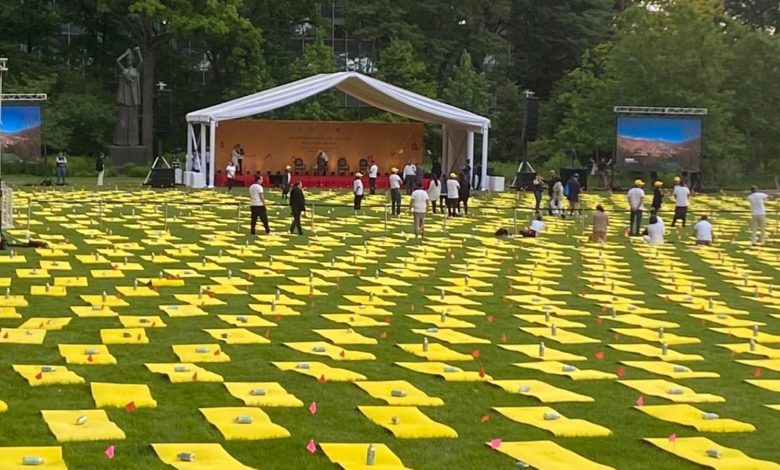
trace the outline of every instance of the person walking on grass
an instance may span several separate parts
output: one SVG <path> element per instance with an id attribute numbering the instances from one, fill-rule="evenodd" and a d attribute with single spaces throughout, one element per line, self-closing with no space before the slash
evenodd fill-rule
<path id="1" fill-rule="evenodd" d="M 684 181 L 680 181 L 674 188 L 673 193 L 675 200 L 675 210 L 671 225 L 673 227 L 675 226 L 677 220 L 681 220 L 682 226 L 686 227 L 686 222 L 688 206 L 689 202 L 688 201 L 690 194 L 690 190 Z"/>
<path id="2" fill-rule="evenodd" d="M 96 187 L 102 187 L 104 183 L 105 165 L 105 161 L 106 157 L 104 153 L 100 152 L 97 158 L 96 163 L 97 180 Z"/>
<path id="3" fill-rule="evenodd" d="M 753 185 L 750 189 L 750 193 L 747 197 L 751 208 L 751 244 L 756 246 L 758 238 L 758 243 L 762 245 L 765 243 L 766 235 L 765 231 L 766 219 L 766 215 L 765 202 L 768 198 L 767 193 L 759 192 L 757 186 Z M 760 231 L 760 238 L 756 236 L 758 231 Z"/>
<path id="4" fill-rule="evenodd" d="M 391 174 L 389 177 L 389 182 L 391 201 L 391 213 L 395 216 L 399 216 L 401 212 L 401 192 L 402 178 L 398 174 L 398 169 L 394 167 L 391 170 Z"/>
<path id="5" fill-rule="evenodd" d="M 231 160 L 227 164 L 226 170 L 227 182 L 228 187 L 227 192 L 231 192 L 234 186 L 237 168 L 236 164 Z"/>
<path id="6" fill-rule="evenodd" d="M 288 196 L 291 189 L 292 175 L 292 171 L 291 173 L 292 167 L 289 165 L 287 165 L 282 176 L 282 197 L 286 200 Z"/>
<path id="7" fill-rule="evenodd" d="M 412 192 L 409 207 L 413 217 L 413 226 L 415 237 L 422 237 L 424 234 L 424 228 L 425 216 L 428 211 L 430 203 L 429 193 L 422 188 L 422 184 L 418 182 L 416 189 Z"/>
<path id="8" fill-rule="evenodd" d="M 297 227 L 298 235 L 303 235 L 301 220 L 301 216 L 305 211 L 306 202 L 300 181 L 296 181 L 292 186 L 289 195 L 289 203 L 291 210 L 293 221 L 288 231 L 292 234 Z"/>
<path id="9" fill-rule="evenodd" d="M 644 208 L 643 203 L 645 194 L 643 189 L 644 183 L 642 180 L 638 179 L 634 183 L 634 187 L 627 192 L 627 197 L 630 213 L 630 225 L 629 234 L 632 236 L 639 236 L 642 223 L 642 216 Z"/>
<path id="10" fill-rule="evenodd" d="M 579 180 L 579 174 L 575 173 L 569 180 L 567 183 L 568 191 L 568 197 L 570 208 L 569 212 L 570 216 L 574 216 L 576 210 L 579 214 L 578 208 L 579 204 L 579 199 L 581 191 L 581 184 Z"/>
<path id="11" fill-rule="evenodd" d="M 357 211 L 361 209 L 361 203 L 363 198 L 364 192 L 364 188 L 362 180 L 362 173 L 356 171 L 353 183 L 354 205 L 354 210 Z"/>
<path id="12" fill-rule="evenodd" d="M 450 174 L 446 184 L 447 188 L 447 200 L 448 216 L 451 217 L 458 215 L 457 211 L 459 200 L 460 184 L 458 180 L 458 175 L 454 172 Z"/>
<path id="13" fill-rule="evenodd" d="M 260 175 L 255 176 L 255 183 L 249 187 L 250 202 L 251 220 L 250 231 L 251 235 L 256 235 L 256 228 L 257 220 L 260 219 L 263 225 L 266 234 L 270 234 L 270 230 L 264 196 L 264 190 L 262 184 L 264 178 Z"/>
<path id="14" fill-rule="evenodd" d="M 709 246 L 713 243 L 714 239 L 713 231 L 713 227 L 711 223 L 708 219 L 708 215 L 702 215 L 700 221 L 694 225 L 695 243 L 696 245 L 700 245 Z"/>

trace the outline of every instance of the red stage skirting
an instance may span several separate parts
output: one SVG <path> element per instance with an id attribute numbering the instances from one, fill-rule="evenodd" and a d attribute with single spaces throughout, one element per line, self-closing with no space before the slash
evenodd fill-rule
<path id="1" fill-rule="evenodd" d="M 292 182 L 300 181 L 304 188 L 352 188 L 354 176 L 317 176 L 305 175 L 297 176 L 293 175 Z M 235 185 L 249 187 L 254 181 L 254 175 L 237 175 Z M 270 187 L 279 186 L 279 183 L 275 184 L 278 179 L 282 179 L 280 175 L 264 175 L 264 185 Z M 377 188 L 386 190 L 389 186 L 389 177 L 381 175 L 377 179 Z M 215 182 L 216 186 L 227 186 L 227 176 L 223 173 L 219 173 L 215 175 Z M 364 176 L 362 179 L 366 190 L 368 189 L 368 177 Z M 427 188 L 430 180 L 425 178 L 423 182 L 423 187 Z"/>

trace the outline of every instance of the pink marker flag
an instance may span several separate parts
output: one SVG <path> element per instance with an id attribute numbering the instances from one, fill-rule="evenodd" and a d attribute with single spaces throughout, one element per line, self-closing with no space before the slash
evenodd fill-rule
<path id="1" fill-rule="evenodd" d="M 104 453 L 108 459 L 113 459 L 115 455 L 115 445 L 110 445 L 109 448 L 108 446 L 104 452 Z"/>
<path id="2" fill-rule="evenodd" d="M 676 433 L 673 433 L 668 436 L 669 443 L 670 442 L 676 442 L 677 437 Z"/>
<path id="3" fill-rule="evenodd" d="M 502 443 L 502 440 L 499 438 L 495 438 L 490 441 L 490 445 L 492 449 L 496 449 L 500 447 Z"/>
<path id="4" fill-rule="evenodd" d="M 636 400 L 636 404 L 637 406 L 642 407 L 644 404 L 644 399 L 642 395 L 640 395 Z"/>
<path id="5" fill-rule="evenodd" d="M 306 450 L 310 452 L 311 453 L 315 453 L 317 449 L 317 446 L 314 440 L 315 439 L 310 439 L 306 446 Z"/>
<path id="6" fill-rule="evenodd" d="M 309 410 L 312 415 L 317 413 L 317 406 L 316 402 L 312 402 L 309 406 Z"/>

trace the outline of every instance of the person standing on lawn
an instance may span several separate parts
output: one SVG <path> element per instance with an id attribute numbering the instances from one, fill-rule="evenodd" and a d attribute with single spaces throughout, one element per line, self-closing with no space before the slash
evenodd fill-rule
<path id="1" fill-rule="evenodd" d="M 656 213 L 659 212 L 661 207 L 663 203 L 663 193 L 661 189 L 664 183 L 660 181 L 655 181 L 654 185 L 653 194 L 653 199 L 651 205 L 652 208 Z"/>
<path id="2" fill-rule="evenodd" d="M 100 152 L 97 158 L 96 163 L 97 180 L 96 187 L 102 187 L 104 183 L 105 163 L 106 155 L 102 152 Z"/>
<path id="3" fill-rule="evenodd" d="M 691 192 L 684 181 L 680 181 L 678 185 L 676 185 L 673 191 L 673 194 L 675 198 L 675 210 L 671 225 L 673 227 L 675 226 L 677 220 L 681 220 L 683 228 L 686 226 L 687 211 L 689 202 L 688 201 Z"/>
<path id="4" fill-rule="evenodd" d="M 627 197 L 630 213 L 630 227 L 629 232 L 631 236 L 639 236 L 642 223 L 642 214 L 644 209 L 643 204 L 645 194 L 643 189 L 644 183 L 642 180 L 638 179 L 634 183 L 634 187 L 627 192 Z"/>
<path id="5" fill-rule="evenodd" d="M 765 244 L 766 234 L 765 232 L 766 216 L 765 202 L 768 198 L 768 194 L 761 192 L 759 192 L 757 186 L 753 185 L 750 189 L 750 193 L 747 197 L 750 203 L 751 209 L 751 244 L 756 246 L 757 238 L 757 232 L 760 230 L 761 235 L 758 239 L 761 245 Z"/>
<path id="6" fill-rule="evenodd" d="M 353 183 L 354 205 L 354 210 L 357 211 L 361 209 L 361 203 L 363 198 L 364 192 L 364 188 L 362 180 L 362 173 L 356 171 Z"/>
<path id="7" fill-rule="evenodd" d="M 447 200 L 448 216 L 451 217 L 458 215 L 457 210 L 459 199 L 460 185 L 458 181 L 458 175 L 454 172 L 450 174 L 446 184 L 447 188 Z"/>
<path id="8" fill-rule="evenodd" d="M 236 173 L 237 169 L 236 165 L 231 159 L 226 167 L 226 171 L 227 183 L 228 187 L 227 192 L 231 192 L 235 182 Z"/>
<path id="9" fill-rule="evenodd" d="M 372 158 L 369 168 L 368 172 L 369 180 L 369 194 L 373 196 L 376 192 L 376 183 L 379 171 L 378 166 Z"/>
<path id="10" fill-rule="evenodd" d="M 264 196 L 264 190 L 262 184 L 264 178 L 260 175 L 255 176 L 255 183 L 249 187 L 250 202 L 251 220 L 250 233 L 255 236 L 256 232 L 256 224 L 258 219 L 260 219 L 264 227 L 266 235 L 270 233 L 270 230 Z"/>
<path id="11" fill-rule="evenodd" d="M 291 169 L 293 168 L 289 165 L 287 165 L 282 176 L 282 197 L 286 200 L 289 194 L 291 188 L 292 176 Z"/>
<path id="12" fill-rule="evenodd" d="M 539 213 L 541 204 L 544 187 L 544 181 L 540 173 L 536 173 L 531 185 L 534 195 L 535 201 L 535 213 Z"/>
<path id="13" fill-rule="evenodd" d="M 418 183 L 416 189 L 412 192 L 410 202 L 410 211 L 413 217 L 413 225 L 415 237 L 422 237 L 424 233 L 424 226 L 425 216 L 428 210 L 430 201 L 429 194 L 422 188 L 422 184 Z"/>
<path id="14" fill-rule="evenodd" d="M 298 235 L 303 235 L 301 220 L 301 216 L 305 211 L 305 206 L 306 204 L 305 197 L 299 180 L 292 184 L 292 188 L 289 194 L 289 203 L 293 217 L 293 221 L 290 227 L 289 232 L 292 234 L 297 227 Z"/>
<path id="15" fill-rule="evenodd" d="M 59 152 L 57 155 L 55 161 L 56 167 L 57 185 L 66 185 L 67 167 L 68 165 L 67 158 L 63 152 Z"/>
<path id="16" fill-rule="evenodd" d="M 581 184 L 579 181 L 579 174 L 575 173 L 569 180 L 567 183 L 568 189 L 568 198 L 570 206 L 570 216 L 574 215 L 576 210 L 579 214 L 578 208 L 579 204 L 579 199 L 581 191 Z"/>
<path id="17" fill-rule="evenodd" d="M 441 183 L 437 174 L 432 174 L 427 191 L 428 196 L 430 202 L 432 206 L 432 212 L 435 214 L 437 211 L 437 203 L 439 202 L 441 194 Z M 442 212 L 444 212 L 444 208 L 443 203 L 440 207 Z"/>
<path id="18" fill-rule="evenodd" d="M 398 169 L 394 167 L 391 170 L 391 174 L 389 177 L 389 182 L 391 201 L 391 213 L 395 216 L 399 216 L 401 212 L 401 190 L 402 180 L 398 173 Z"/>

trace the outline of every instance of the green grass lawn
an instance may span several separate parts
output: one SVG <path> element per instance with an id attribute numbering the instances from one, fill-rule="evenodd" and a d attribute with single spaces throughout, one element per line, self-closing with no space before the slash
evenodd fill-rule
<path id="1" fill-rule="evenodd" d="M 485 266 L 483 252 L 497 226 L 512 227 L 515 195 L 479 196 L 469 217 L 448 221 L 429 215 L 425 240 L 411 238 L 411 218 L 406 214 L 385 224 L 384 196 L 369 197 L 359 219 L 348 206 L 351 195 L 337 192 L 309 193 L 309 200 L 317 204 L 314 235 L 307 218 L 305 236 L 248 237 L 248 209 L 244 206 L 239 217 L 235 202 L 248 203 L 245 192 L 136 191 L 138 180 L 107 180 L 107 189 L 93 194 L 94 178 L 70 180 L 74 187 L 33 192 L 14 177 L 17 235 L 24 235 L 28 197 L 33 199 L 31 229 L 35 236 L 75 246 L 65 257 L 45 258 L 32 249 L 17 249 L 27 260 L 19 265 L 0 262 L 0 278 L 11 278 L 11 294 L 25 296 L 30 306 L 17 309 L 23 317 L 73 317 L 62 331 L 49 331 L 43 345 L 0 344 L 0 398 L 10 409 L 0 415 L 0 446 L 59 445 L 42 418 L 40 410 L 94 409 L 89 382 L 147 383 L 159 407 L 131 412 L 109 407 L 108 416 L 126 433 L 126 440 L 62 444 L 66 464 L 72 469 L 167 469 L 152 450 L 150 443 L 220 443 L 235 458 L 249 467 L 267 469 L 336 469 L 319 449 L 314 455 L 305 450 L 306 442 L 386 443 L 409 469 L 515 469 L 514 460 L 484 445 L 493 438 L 509 441 L 550 440 L 595 462 L 622 469 L 693 469 L 697 466 L 641 442 L 642 437 L 703 436 L 757 458 L 780 462 L 775 436 L 778 413 L 762 405 L 780 403 L 780 396 L 742 382 L 754 376 L 754 368 L 734 362 L 750 355 L 733 356 L 716 344 L 746 342 L 711 330 L 689 310 L 656 294 L 666 294 L 635 248 L 623 235 L 622 214 L 614 214 L 611 235 L 614 251 L 630 264 L 630 278 L 646 307 L 666 310 L 655 318 L 678 323 L 680 327 L 666 332 L 701 338 L 701 344 L 670 347 L 677 351 L 704 355 L 705 361 L 684 363 L 694 369 L 719 372 L 720 379 L 670 380 L 698 391 L 726 397 L 725 403 L 693 404 L 699 408 L 753 424 L 758 429 L 751 433 L 707 433 L 652 418 L 632 408 L 639 393 L 613 380 L 580 381 L 515 367 L 513 363 L 533 361 L 524 355 L 498 348 L 504 334 L 508 344 L 537 344 L 540 340 L 518 329 L 530 325 L 512 315 L 529 312 L 503 296 L 522 294 L 505 275 L 527 275 L 545 256 L 527 250 L 533 244 L 517 239 L 499 245 L 509 258 L 495 263 L 497 277 L 486 279 L 494 296 L 474 297 L 485 316 L 458 317 L 476 325 L 462 332 L 492 341 L 487 345 L 446 345 L 462 354 L 480 350 L 477 361 L 450 363 L 474 372 L 481 367 L 495 379 L 534 379 L 596 398 L 593 403 L 563 403 L 548 405 L 569 418 L 582 418 L 611 429 L 611 438 L 559 438 L 539 429 L 511 421 L 490 410 L 498 406 L 543 406 L 539 402 L 481 382 L 453 382 L 403 369 L 393 363 L 423 360 L 401 350 L 397 343 L 422 343 L 422 337 L 411 329 L 429 327 L 405 315 L 430 312 L 426 295 L 439 295 L 443 277 L 463 277 L 452 265 L 467 262 L 476 269 Z M 207 317 L 169 318 L 157 306 L 179 303 L 174 294 L 196 294 L 202 285 L 215 284 L 207 277 L 185 280 L 185 287 L 159 287 L 159 297 L 127 297 L 130 306 L 114 308 L 122 315 L 161 315 L 168 327 L 147 329 L 148 345 L 109 345 L 118 365 L 67 365 L 87 381 L 82 385 L 30 387 L 12 368 L 11 364 L 66 365 L 58 352 L 58 344 L 100 344 L 100 329 L 122 327 L 116 318 L 78 318 L 69 307 L 84 305 L 81 294 L 116 294 L 116 286 L 132 286 L 135 277 L 157 277 L 159 272 L 232 249 L 213 243 L 219 233 L 235 247 L 256 246 L 263 255 L 206 275 L 245 277 L 241 270 L 284 254 L 335 239 L 317 265 L 308 265 L 304 255 L 280 278 L 253 278 L 250 294 L 273 294 L 287 276 L 308 277 L 310 267 L 326 268 L 334 256 L 360 256 L 368 246 L 384 249 L 376 263 L 363 265 L 362 276 L 374 276 L 377 269 L 409 257 L 409 267 L 423 266 L 419 259 L 432 260 L 433 271 L 418 279 L 406 279 L 412 286 L 395 288 L 407 296 L 382 298 L 395 302 L 389 327 L 354 328 L 361 334 L 378 339 L 377 345 L 349 345 L 344 348 L 374 353 L 376 361 L 336 361 L 291 350 L 283 342 L 323 340 L 312 329 L 346 327 L 321 317 L 351 303 L 342 296 L 364 294 L 356 287 L 372 285 L 354 274 L 338 280 L 338 286 L 321 288 L 327 296 L 297 296 L 306 303 L 299 316 L 265 317 L 277 327 L 250 329 L 272 340 L 269 345 L 225 345 L 201 330 L 231 327 L 217 318 L 217 314 L 255 314 L 248 305 L 261 303 L 246 295 L 217 295 L 226 305 L 205 308 Z M 148 372 L 144 363 L 177 363 L 171 344 L 219 343 L 231 362 L 197 364 L 224 377 L 226 382 L 277 382 L 305 403 L 303 408 L 265 408 L 272 421 L 290 431 L 289 439 L 229 442 L 199 413 L 199 407 L 244 406 L 219 383 L 171 384 L 164 376 Z M 458 439 L 399 439 L 358 412 L 358 405 L 385 405 L 352 383 L 319 382 L 315 379 L 275 368 L 271 361 L 320 361 L 365 375 L 370 380 L 406 380 L 432 396 L 443 398 L 445 407 L 419 407 L 428 416 L 457 430 Z M 623 360 L 647 360 L 639 355 L 619 352 L 606 346 L 612 343 L 641 343 L 639 339 L 616 337 L 610 328 L 624 325 L 596 319 L 605 312 L 595 302 L 576 295 L 590 291 L 576 237 L 589 228 L 579 221 L 550 222 L 552 232 L 540 244 L 569 258 L 556 287 L 572 294 L 550 297 L 567 302 L 565 307 L 589 312 L 591 316 L 567 318 L 587 325 L 576 331 L 600 340 L 600 344 L 562 345 L 546 340 L 547 346 L 588 357 L 578 367 L 615 373 Z M 683 241 L 691 227 L 674 236 L 669 256 L 685 263 L 727 306 L 750 311 L 749 319 L 766 323 L 761 332 L 780 333 L 773 311 L 743 296 Z M 125 241 L 142 244 L 127 261 L 142 263 L 145 271 L 125 271 L 122 279 L 95 279 L 89 272 L 102 267 L 83 264 L 74 257 Z M 70 287 L 66 297 L 30 296 L 30 286 L 43 285 L 46 280 L 18 278 L 15 269 L 36 267 L 46 258 L 70 262 L 72 271 L 51 271 L 55 276 L 87 276 L 90 287 Z M 761 273 L 777 278 L 776 268 L 758 261 L 757 252 L 740 243 L 748 233 L 735 224 L 718 247 Z M 140 255 L 160 254 L 177 244 L 198 244 L 200 255 L 170 265 L 141 260 Z M 283 233 L 290 219 L 277 192 L 269 194 L 272 232 Z M 712 211 L 723 205 L 739 204 L 739 199 L 702 198 L 694 200 L 694 210 Z M 589 207 L 601 202 L 624 207 L 623 196 L 586 195 Z M 625 367 L 625 379 L 663 378 L 639 369 Z M 0 328 L 14 328 L 25 319 L 0 319 Z M 110 235 L 126 237 L 112 240 L 105 247 L 91 244 Z M 117 457 L 109 461 L 102 452 L 115 443 Z M 645 404 L 666 404 L 665 399 L 645 396 Z M 166 224 L 174 240 L 158 239 Z M 780 378 L 778 373 L 763 369 L 761 378 Z M 728 228 L 738 215 L 731 214 L 720 220 Z M 84 235 L 80 229 L 97 229 L 101 233 Z M 317 414 L 308 412 L 310 402 L 317 402 Z"/>

